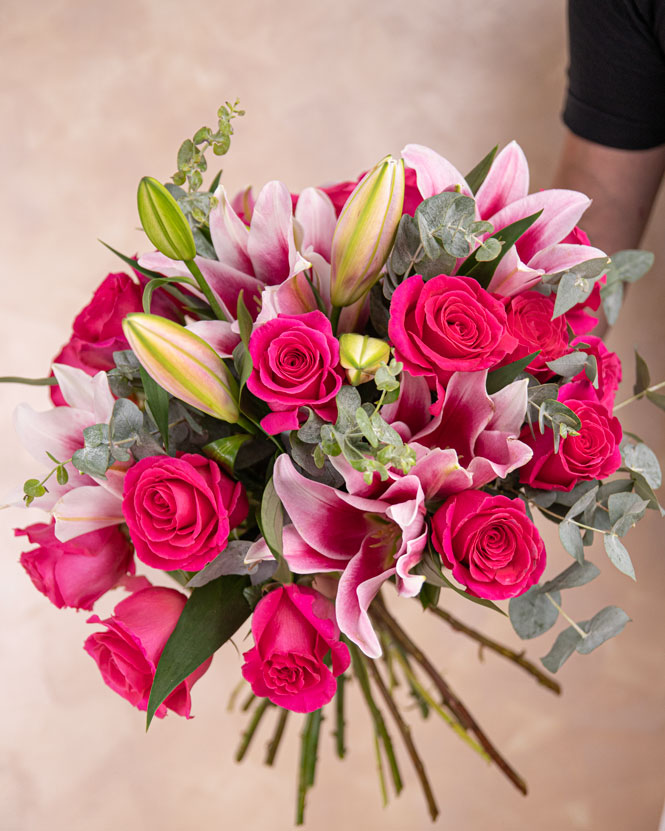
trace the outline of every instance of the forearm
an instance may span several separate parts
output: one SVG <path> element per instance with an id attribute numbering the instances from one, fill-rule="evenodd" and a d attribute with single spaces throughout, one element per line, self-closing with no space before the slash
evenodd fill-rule
<path id="1" fill-rule="evenodd" d="M 585 140 L 568 131 L 554 182 L 555 187 L 567 188 L 584 192 L 594 201 L 579 224 L 588 234 L 592 244 L 610 254 L 622 249 L 637 247 L 645 229 L 665 168 L 665 146 L 644 150 L 621 150 L 604 146 Z"/>

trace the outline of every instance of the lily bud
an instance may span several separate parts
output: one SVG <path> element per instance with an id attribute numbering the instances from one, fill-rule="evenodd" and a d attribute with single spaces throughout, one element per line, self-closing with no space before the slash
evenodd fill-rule
<path id="1" fill-rule="evenodd" d="M 174 396 L 208 414 L 229 423 L 237 423 L 239 416 L 237 384 L 221 358 L 207 342 L 179 324 L 156 315 L 139 313 L 133 313 L 124 318 L 122 325 L 124 333 L 139 362 L 154 381 Z"/>
<path id="2" fill-rule="evenodd" d="M 345 370 L 350 384 L 354 386 L 367 382 L 374 376 L 382 363 L 388 363 L 390 356 L 390 346 L 385 341 L 365 335 L 353 333 L 344 334 L 339 338 L 340 346 L 340 364 Z"/>
<path id="3" fill-rule="evenodd" d="M 403 209 L 405 183 L 404 162 L 388 155 L 364 176 L 349 197 L 343 208 L 336 225 L 332 242 L 331 261 L 331 299 L 333 306 L 340 307 L 349 306 L 365 295 L 376 281 L 392 247 Z"/>
<path id="4" fill-rule="evenodd" d="M 185 261 L 192 260 L 197 255 L 193 234 L 188 222 L 174 198 L 162 184 L 150 177 L 143 177 L 139 184 L 137 196 L 138 210 L 142 226 L 151 243 L 162 253 L 170 259 Z"/>

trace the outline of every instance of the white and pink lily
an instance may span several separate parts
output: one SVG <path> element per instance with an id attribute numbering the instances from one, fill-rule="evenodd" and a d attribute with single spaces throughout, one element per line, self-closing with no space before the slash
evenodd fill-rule
<path id="1" fill-rule="evenodd" d="M 544 190 L 529 194 L 529 174 L 527 160 L 520 146 L 513 141 L 497 154 L 483 183 L 475 196 L 478 218 L 491 222 L 494 232 L 542 210 L 542 214 L 500 261 L 488 290 L 504 296 L 512 296 L 536 285 L 544 275 L 558 272 L 590 259 L 606 256 L 603 252 L 593 246 L 563 243 L 592 201 L 583 194 L 575 191 L 559 189 Z M 449 162 L 434 151 L 421 145 L 409 144 L 401 151 L 406 165 L 415 170 L 418 188 L 424 199 L 445 191 L 459 190 L 462 194 L 473 195 L 463 175 Z"/>
<path id="2" fill-rule="evenodd" d="M 297 472 L 289 457 L 283 453 L 276 461 L 273 476 L 275 488 L 291 520 L 283 532 L 284 558 L 295 573 L 341 572 L 336 596 L 336 616 L 340 629 L 369 656 L 375 658 L 381 656 L 381 647 L 368 615 L 368 608 L 384 581 L 395 575 L 398 594 L 409 598 L 418 594 L 425 578 L 410 572 L 422 558 L 427 536 L 424 493 L 417 476 L 407 476 L 390 483 L 379 498 L 363 498 L 305 478 Z M 261 538 L 249 551 L 248 562 L 270 558 L 265 542 Z"/>
<path id="3" fill-rule="evenodd" d="M 104 371 L 90 377 L 84 370 L 54 363 L 53 370 L 63 397 L 69 406 L 56 407 L 44 412 L 36 412 L 28 404 L 21 404 L 15 409 L 14 424 L 20 441 L 38 463 L 52 465 L 47 455 L 47 451 L 61 461 L 69 460 L 74 452 L 83 447 L 83 429 L 94 424 L 109 422 L 114 402 Z M 55 536 L 63 542 L 85 533 L 107 526 L 123 522 L 122 497 L 125 465 L 117 465 L 108 470 L 106 479 L 96 479 L 78 472 L 70 462 L 66 466 L 69 477 L 67 484 L 59 486 L 54 476 L 47 482 L 48 493 L 34 500 L 34 506 L 51 512 L 55 519 Z"/>

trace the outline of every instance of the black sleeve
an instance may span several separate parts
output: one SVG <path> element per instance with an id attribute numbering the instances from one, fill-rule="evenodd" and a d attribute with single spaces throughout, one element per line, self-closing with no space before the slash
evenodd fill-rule
<path id="1" fill-rule="evenodd" d="M 563 119 L 572 132 L 581 137 L 606 146 L 627 149 L 645 149 L 665 143 L 665 59 L 659 36 L 662 18 L 657 0 L 569 0 L 569 83 Z"/>

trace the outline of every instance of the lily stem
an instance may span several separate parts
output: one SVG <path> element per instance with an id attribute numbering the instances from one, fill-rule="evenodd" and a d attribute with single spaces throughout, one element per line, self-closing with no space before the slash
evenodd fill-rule
<path id="1" fill-rule="evenodd" d="M 185 260 L 184 263 L 197 282 L 199 288 L 204 295 L 217 319 L 227 322 L 227 317 L 213 293 L 201 271 L 195 261 L 193 260 Z"/>
<path id="2" fill-rule="evenodd" d="M 557 694 L 561 694 L 561 687 L 557 682 L 538 669 L 535 665 L 525 658 L 523 652 L 519 653 L 487 637 L 481 633 L 469 627 L 451 615 L 447 611 L 430 605 L 429 611 L 449 624 L 454 630 L 465 634 L 485 647 L 512 661 L 534 677 L 541 684 Z"/>

